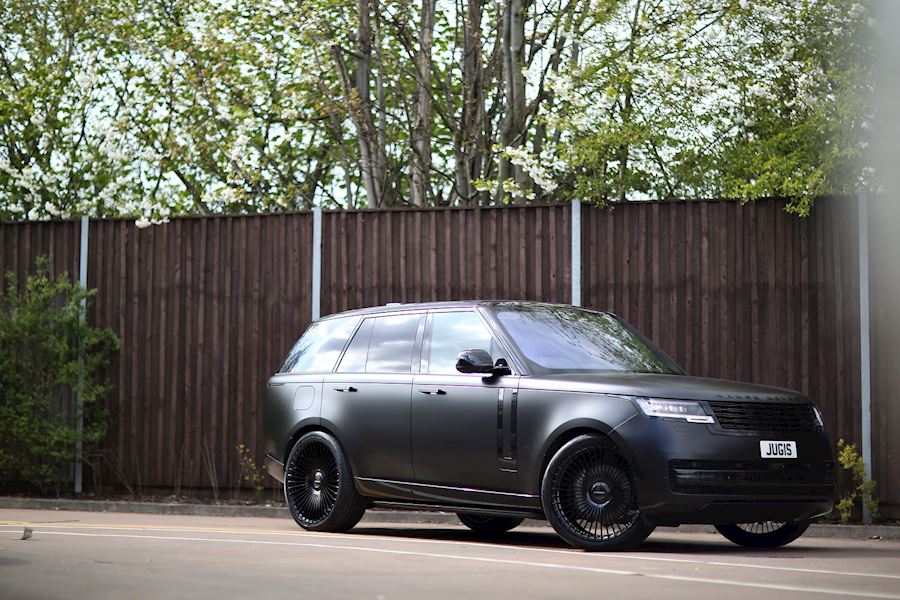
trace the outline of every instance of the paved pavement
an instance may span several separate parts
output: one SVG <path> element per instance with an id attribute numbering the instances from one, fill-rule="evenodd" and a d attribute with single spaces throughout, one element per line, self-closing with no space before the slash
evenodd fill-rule
<path id="1" fill-rule="evenodd" d="M 244 597 L 287 598 L 479 598 L 483 597 L 568 598 L 579 597 L 692 599 L 728 595 L 728 599 L 861 597 L 900 599 L 900 541 L 803 538 L 783 550 L 747 551 L 711 534 L 677 533 L 660 528 L 637 551 L 595 555 L 567 548 L 548 528 L 525 528 L 491 540 L 482 540 L 461 526 L 365 522 L 348 534 L 320 534 L 304 532 L 285 519 L 212 517 L 21 510 L 0 510 L 0 598 Z M 26 525 L 33 530 L 31 539 L 19 540 Z"/>

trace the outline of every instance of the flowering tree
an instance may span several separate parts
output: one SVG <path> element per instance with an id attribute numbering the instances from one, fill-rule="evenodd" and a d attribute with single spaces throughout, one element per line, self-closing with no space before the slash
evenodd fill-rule
<path id="1" fill-rule="evenodd" d="M 143 225 L 183 213 L 297 210 L 317 205 L 340 207 L 526 202 L 578 198 L 603 203 L 649 198 L 786 196 L 792 209 L 804 214 L 815 196 L 870 185 L 871 174 L 859 161 L 870 120 L 864 67 L 871 24 L 865 6 L 851 0 L 473 0 L 454 3 L 432 0 L 196 0 L 120 0 L 6 0 L 0 15 L 0 219 L 132 215 Z"/>
<path id="2" fill-rule="evenodd" d="M 104 83 L 114 77 L 116 57 L 110 57 L 96 35 L 106 21 L 105 6 L 73 0 L 50 2 L 15 0 L 6 3 L 0 14 L 0 191 L 0 218 L 28 218 L 71 217 L 82 214 L 145 214 L 150 207 L 143 203 L 143 191 L 147 183 L 141 162 L 134 161 L 134 151 L 120 135 L 127 123 L 122 117 L 128 99 L 112 96 Z"/>

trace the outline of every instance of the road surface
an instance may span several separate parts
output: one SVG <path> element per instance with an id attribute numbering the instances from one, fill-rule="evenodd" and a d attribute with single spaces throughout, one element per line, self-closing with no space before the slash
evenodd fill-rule
<path id="1" fill-rule="evenodd" d="M 21 510 L 0 510 L 0 598 L 290 598 L 294 599 L 363 598 L 390 600 L 432 598 L 614 598 L 691 599 L 726 596 L 728 600 L 791 598 L 900 598 L 900 541 L 803 538 L 781 550 L 753 551 L 742 549 L 716 535 L 683 533 L 659 528 L 636 552 L 588 553 L 568 548 L 549 528 L 520 528 L 502 537 L 485 541 L 461 526 L 364 523 L 345 535 L 302 532 L 290 520 Z M 33 530 L 31 539 L 20 540 L 26 525 Z"/>

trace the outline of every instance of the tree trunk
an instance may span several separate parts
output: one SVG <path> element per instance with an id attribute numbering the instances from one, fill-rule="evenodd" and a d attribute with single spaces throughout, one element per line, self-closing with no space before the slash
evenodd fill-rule
<path id="1" fill-rule="evenodd" d="M 627 200 L 628 179 L 628 165 L 630 148 L 627 141 L 619 146 L 617 156 L 619 165 L 618 178 L 618 199 L 621 203 Z M 629 63 L 633 63 L 635 49 L 640 35 L 639 26 L 639 20 L 641 9 L 641 0 L 637 0 L 631 24 L 628 48 L 628 57 Z M 625 86 L 625 98 L 622 110 L 622 124 L 624 130 L 630 126 L 633 98 L 633 87 L 629 78 Z"/>
<path id="2" fill-rule="evenodd" d="M 431 91 L 432 45 L 435 22 L 436 0 L 422 0 L 421 19 L 419 30 L 419 48 L 414 59 L 416 71 L 412 134 L 411 175 L 411 203 L 418 206 L 427 206 L 430 193 L 431 149 L 432 107 Z"/>
<path id="3" fill-rule="evenodd" d="M 362 177 L 366 191 L 368 206 L 376 208 L 393 204 L 394 197 L 388 186 L 388 173 L 385 147 L 380 144 L 371 109 L 370 87 L 372 48 L 372 33 L 369 0 L 357 0 L 358 17 L 355 59 L 355 75 L 352 80 L 343 55 L 343 50 L 336 44 L 330 47 L 337 69 L 349 115 L 356 129 L 357 138 L 360 148 Z"/>
<path id="4" fill-rule="evenodd" d="M 483 0 L 467 0 L 463 34 L 462 79 L 463 98 L 462 102 L 460 124 L 455 133 L 454 142 L 456 165 L 456 192 L 464 203 L 470 203 L 478 196 L 472 184 L 473 180 L 481 178 L 485 159 L 483 134 L 485 113 L 485 76 L 482 57 L 483 48 L 482 31 Z"/>
<path id="5" fill-rule="evenodd" d="M 506 100 L 506 113 L 501 132 L 501 144 L 505 147 L 519 148 L 524 144 L 526 116 L 525 79 L 523 72 L 525 65 L 525 36 L 524 32 L 525 12 L 525 0 L 506 0 L 506 8 L 503 33 L 504 77 Z M 519 189 L 514 200 L 519 203 L 525 200 L 520 192 L 526 189 L 528 177 L 521 168 L 512 164 L 509 160 L 505 158 L 501 160 L 498 176 L 501 184 L 507 179 L 513 178 Z"/>

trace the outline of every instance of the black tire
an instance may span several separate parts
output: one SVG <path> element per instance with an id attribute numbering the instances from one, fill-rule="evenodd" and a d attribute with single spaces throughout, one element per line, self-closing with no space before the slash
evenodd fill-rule
<path id="1" fill-rule="evenodd" d="M 627 463 L 609 439 L 600 436 L 587 434 L 577 437 L 564 444 L 550 460 L 542 481 L 541 496 L 544 511 L 549 522 L 560 536 L 571 545 L 590 551 L 608 551 L 632 548 L 644 541 L 655 527 L 645 521 L 639 510 L 633 480 Z"/>
<path id="2" fill-rule="evenodd" d="M 354 527 L 362 517 L 366 507 L 366 500 L 356 490 L 349 462 L 336 440 L 326 433 L 316 431 L 302 435 L 291 451 L 285 466 L 284 488 L 285 500 L 294 519 L 303 529 L 314 531 L 342 532 Z"/>
<path id="3" fill-rule="evenodd" d="M 498 535 L 507 532 L 521 524 L 524 519 L 522 518 L 501 516 L 494 516 L 482 514 L 457 513 L 457 516 L 464 525 L 475 532 L 490 535 Z"/>
<path id="4" fill-rule="evenodd" d="M 809 520 L 792 522 L 777 522 L 769 521 L 753 523 L 729 524 L 715 526 L 718 532 L 733 543 L 750 548 L 774 548 L 786 545 L 794 541 L 804 534 L 810 524 Z"/>

